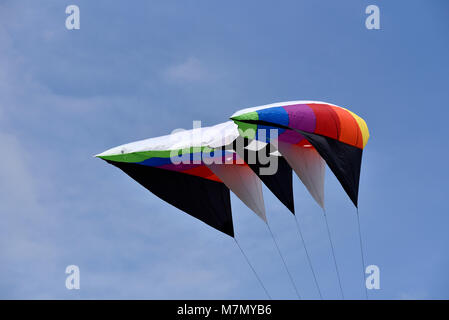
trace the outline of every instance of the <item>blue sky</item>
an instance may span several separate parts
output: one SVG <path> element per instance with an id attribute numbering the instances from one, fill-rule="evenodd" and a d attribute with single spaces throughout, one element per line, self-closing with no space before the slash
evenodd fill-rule
<path id="1" fill-rule="evenodd" d="M 238 109 L 280 101 L 297 100 L 321 100 L 348 107 L 366 120 L 372 134 L 364 153 L 359 202 L 367 264 L 377 264 L 381 271 L 381 289 L 369 292 L 371 299 L 449 299 L 449 239 L 447 141 L 449 50 L 449 5 L 447 1 L 200 1 L 59 1 L 0 1 L 0 146 L 2 151 L 0 171 L 0 298 L 52 298 L 63 299 L 150 298 L 258 299 L 266 297 L 232 239 L 159 200 L 127 176 L 92 155 L 119 144 L 170 133 L 174 128 L 191 128 L 193 120 L 201 120 L 205 126 L 223 122 Z M 346 297 L 363 298 L 355 209 L 329 170 L 326 177 L 326 204 Z M 273 298 L 296 298 L 265 225 L 234 196 L 233 211 L 237 236 Z M 340 298 L 321 210 L 295 178 L 295 203 L 325 299 Z M 301 293 L 306 298 L 318 298 L 290 213 L 268 192 L 264 192 L 268 218 Z M 77 3 L 81 12 L 81 30 L 70 31 L 65 28 L 65 6 Z M 65 289 L 65 268 L 72 263 L 81 269 L 81 290 Z M 365 7 L 373 3 L 380 7 L 381 30 L 365 29 Z"/>

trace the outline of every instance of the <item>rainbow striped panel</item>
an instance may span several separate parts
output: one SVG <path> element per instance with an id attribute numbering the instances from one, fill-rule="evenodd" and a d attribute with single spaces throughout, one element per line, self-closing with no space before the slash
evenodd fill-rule
<path id="1" fill-rule="evenodd" d="M 328 137 L 358 148 L 363 149 L 369 138 L 369 133 L 368 128 L 364 120 L 354 113 L 344 108 L 334 105 L 322 102 L 299 102 L 278 106 L 257 107 L 247 112 L 238 112 L 230 118 L 238 125 L 241 132 L 250 132 L 246 135 L 250 138 L 260 139 L 262 129 L 277 129 L 280 141 L 296 144 L 305 143 L 305 138 L 299 133 L 295 131 L 286 129 L 295 129 Z M 251 137 L 251 130 L 256 132 Z"/>
<path id="2" fill-rule="evenodd" d="M 166 150 L 148 151 L 109 155 L 99 155 L 98 157 L 109 161 L 131 163 L 158 168 L 173 171 L 179 172 L 201 177 L 207 179 L 222 182 L 206 165 L 205 160 L 209 163 L 213 162 L 218 163 L 232 163 L 238 165 L 246 165 L 242 159 L 234 152 L 228 150 L 218 149 L 213 149 L 206 147 L 192 147 L 178 150 Z"/>

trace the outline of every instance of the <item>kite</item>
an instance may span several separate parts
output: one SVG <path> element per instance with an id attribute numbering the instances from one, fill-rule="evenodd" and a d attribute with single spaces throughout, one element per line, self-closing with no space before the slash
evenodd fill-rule
<path id="1" fill-rule="evenodd" d="M 169 135 L 134 142 L 115 147 L 96 156 L 117 167 L 161 199 L 229 236 L 234 237 L 234 230 L 230 197 L 230 190 L 261 219 L 267 222 L 262 190 L 262 183 L 294 214 L 292 171 L 298 176 L 318 205 L 324 209 L 324 180 L 326 163 L 334 174 L 353 204 L 357 207 L 362 154 L 369 137 L 368 127 L 363 119 L 349 110 L 329 103 L 314 101 L 294 101 L 270 104 L 241 110 L 233 114 L 228 121 L 214 126 L 195 128 L 191 130 L 179 130 Z"/>

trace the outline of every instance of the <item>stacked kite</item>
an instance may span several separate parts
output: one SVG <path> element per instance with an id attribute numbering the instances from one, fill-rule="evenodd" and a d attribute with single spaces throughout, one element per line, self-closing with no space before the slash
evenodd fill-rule
<path id="1" fill-rule="evenodd" d="M 160 198 L 211 226 L 233 237 L 234 233 L 230 201 L 230 189 L 253 211 L 266 222 L 261 180 L 293 214 L 292 168 L 318 204 L 324 208 L 324 184 L 325 162 L 329 166 L 354 204 L 357 204 L 362 152 L 370 135 L 364 120 L 349 110 L 328 103 L 311 101 L 295 101 L 266 105 L 242 110 L 233 114 L 230 121 L 214 126 L 178 132 L 170 135 L 135 142 L 115 147 L 96 156 L 119 168 Z M 275 170 L 270 170 L 271 163 L 276 163 Z"/>

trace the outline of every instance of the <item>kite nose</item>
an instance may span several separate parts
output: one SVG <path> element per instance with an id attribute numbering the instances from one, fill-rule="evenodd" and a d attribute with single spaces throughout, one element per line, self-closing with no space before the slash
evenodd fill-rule
<path id="1" fill-rule="evenodd" d="M 112 156 L 117 155 L 124 154 L 127 152 L 126 148 L 122 146 L 118 146 L 107 150 L 101 153 L 94 155 L 94 157 L 101 158 L 108 156 Z"/>

